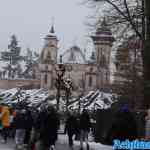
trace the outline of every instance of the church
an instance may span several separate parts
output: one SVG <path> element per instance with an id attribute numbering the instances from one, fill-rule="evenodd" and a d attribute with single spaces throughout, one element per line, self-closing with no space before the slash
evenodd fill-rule
<path id="1" fill-rule="evenodd" d="M 110 84 L 110 61 L 112 45 L 114 41 L 114 38 L 111 31 L 107 25 L 105 18 L 102 23 L 96 28 L 96 32 L 92 35 L 91 36 L 94 46 L 94 51 L 92 54 L 92 59 L 89 61 L 87 61 L 84 52 L 78 46 L 74 45 L 67 50 L 58 58 L 58 42 L 59 42 L 54 30 L 54 26 L 52 26 L 50 32 L 46 36 L 44 39 L 45 43 L 40 55 L 40 62 L 39 66 L 40 72 L 40 86 L 41 88 L 45 88 L 49 90 L 50 94 L 55 95 L 56 91 L 55 80 L 56 82 L 56 72 L 58 69 L 59 64 L 62 64 L 65 68 L 64 78 L 68 78 L 71 80 L 73 88 L 72 89 L 72 94 L 77 96 L 78 95 L 82 93 L 87 93 L 90 91 L 96 90 L 98 89 L 102 89 L 109 86 Z"/>

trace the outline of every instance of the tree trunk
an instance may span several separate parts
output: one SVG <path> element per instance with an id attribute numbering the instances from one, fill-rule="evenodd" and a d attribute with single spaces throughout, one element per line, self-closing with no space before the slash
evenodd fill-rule
<path id="1" fill-rule="evenodd" d="M 145 7 L 146 23 L 146 39 L 144 41 L 144 45 L 143 43 L 144 48 L 143 49 L 143 65 L 144 81 L 144 96 L 143 107 L 146 108 L 150 108 L 150 0 L 145 0 Z"/>

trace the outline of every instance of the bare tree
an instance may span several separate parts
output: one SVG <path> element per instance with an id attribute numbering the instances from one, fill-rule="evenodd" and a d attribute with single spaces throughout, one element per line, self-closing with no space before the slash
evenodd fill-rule
<path id="1" fill-rule="evenodd" d="M 108 4 L 109 7 L 106 8 L 105 15 L 107 16 L 107 20 L 114 30 L 120 32 L 119 34 L 124 38 L 122 35 L 124 32 L 127 37 L 126 33 L 130 31 L 129 29 L 132 29 L 133 33 L 131 34 L 134 34 L 142 40 L 143 46 L 141 50 L 142 59 L 143 63 L 143 68 L 144 88 L 144 93 L 143 108 L 149 108 L 150 106 L 150 68 L 150 41 L 150 0 L 87 0 L 87 2 L 92 3 L 94 3 L 96 6 L 104 4 Z"/>

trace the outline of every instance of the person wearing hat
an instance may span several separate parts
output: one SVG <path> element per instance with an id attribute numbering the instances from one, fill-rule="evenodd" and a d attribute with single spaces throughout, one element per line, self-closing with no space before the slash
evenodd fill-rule
<path id="1" fill-rule="evenodd" d="M 2 142 L 5 143 L 7 142 L 8 132 L 10 126 L 10 122 L 9 119 L 10 121 L 10 116 L 9 107 L 7 105 L 3 104 L 1 104 L 2 106 L 1 115 L 0 113 L 0 118 L 2 125 L 3 129 L 2 130 L 2 135 L 3 139 Z"/>

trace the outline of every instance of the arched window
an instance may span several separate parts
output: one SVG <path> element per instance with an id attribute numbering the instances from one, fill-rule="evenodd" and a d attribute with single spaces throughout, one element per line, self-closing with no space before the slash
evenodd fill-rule
<path id="1" fill-rule="evenodd" d="M 91 87 L 93 83 L 93 79 L 92 76 L 89 76 L 89 87 Z"/>
<path id="2" fill-rule="evenodd" d="M 106 70 L 106 82 L 110 81 L 109 80 L 109 74 Z"/>
<path id="3" fill-rule="evenodd" d="M 46 65 L 45 68 L 45 72 L 44 81 L 46 85 L 47 83 L 48 74 L 47 76 L 48 73 L 48 65 Z"/>
<path id="4" fill-rule="evenodd" d="M 44 79 L 45 84 L 47 84 L 47 74 L 45 74 Z"/>
<path id="5" fill-rule="evenodd" d="M 49 63 L 51 60 L 51 55 L 50 51 L 47 52 L 46 61 L 45 59 L 46 63 Z"/>

